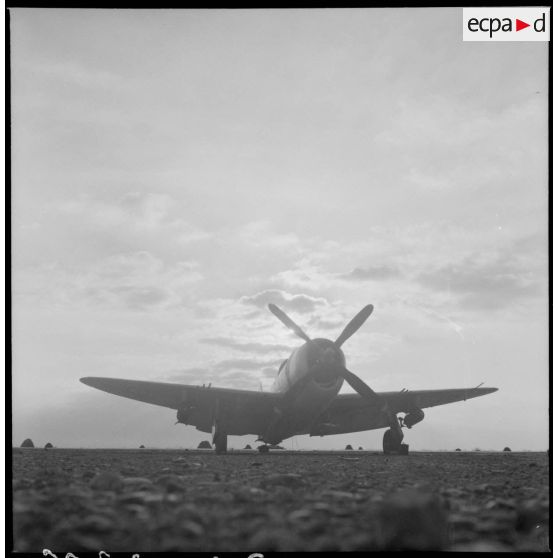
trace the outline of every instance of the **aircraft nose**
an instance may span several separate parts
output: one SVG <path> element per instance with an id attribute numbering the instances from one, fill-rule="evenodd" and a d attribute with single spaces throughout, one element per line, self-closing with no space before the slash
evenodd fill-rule
<path id="1" fill-rule="evenodd" d="M 335 382 L 339 379 L 339 374 L 340 358 L 336 351 L 331 349 L 326 349 L 321 356 L 315 380 L 320 385 L 328 386 Z"/>
<path id="2" fill-rule="evenodd" d="M 332 365 L 338 363 L 339 359 L 338 355 L 336 350 L 331 347 L 329 347 L 325 349 L 322 359 L 324 364 Z"/>

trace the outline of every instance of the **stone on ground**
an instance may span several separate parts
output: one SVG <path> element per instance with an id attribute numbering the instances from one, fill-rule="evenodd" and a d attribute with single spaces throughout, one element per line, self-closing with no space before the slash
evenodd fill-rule
<path id="1" fill-rule="evenodd" d="M 380 510 L 380 523 L 378 527 L 378 535 L 383 549 L 390 550 L 442 550 L 449 544 L 447 513 L 443 507 L 441 500 L 437 495 L 413 489 L 407 489 L 396 493 L 385 500 Z"/>

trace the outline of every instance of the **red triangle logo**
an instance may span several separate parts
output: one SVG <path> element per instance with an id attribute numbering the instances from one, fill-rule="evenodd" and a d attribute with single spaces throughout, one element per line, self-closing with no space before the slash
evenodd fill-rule
<path id="1" fill-rule="evenodd" d="M 519 31 L 526 28 L 530 26 L 530 24 L 526 23 L 525 22 L 521 20 L 516 18 L 516 31 Z"/>

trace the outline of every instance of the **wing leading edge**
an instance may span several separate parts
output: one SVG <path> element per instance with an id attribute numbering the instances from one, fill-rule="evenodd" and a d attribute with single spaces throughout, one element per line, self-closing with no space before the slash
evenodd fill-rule
<path id="1" fill-rule="evenodd" d="M 382 428 L 390 426 L 387 416 L 383 411 L 384 405 L 372 406 L 359 395 L 360 394 L 341 394 L 336 397 L 328 408 L 315 424 L 314 429 L 308 434 L 317 435 L 338 434 Z M 405 412 L 462 401 L 496 392 L 498 388 L 477 388 L 405 391 L 395 392 L 377 392 L 378 396 L 388 405 L 390 410 L 396 413 Z"/>
<path id="2" fill-rule="evenodd" d="M 282 394 L 274 393 L 213 387 L 209 388 L 198 386 L 170 383 L 95 377 L 87 377 L 79 379 L 84 384 L 109 393 L 134 400 L 181 411 L 185 424 L 189 424 L 204 432 L 211 432 L 217 415 L 227 424 L 227 433 L 232 435 L 263 434 L 275 417 L 275 407 L 281 400 Z M 389 421 L 383 410 L 384 404 L 373 406 L 356 393 L 338 395 L 315 423 L 314 427 L 308 432 L 311 436 L 354 432 L 389 427 Z M 457 402 L 493 393 L 498 388 L 472 388 L 466 389 L 426 390 L 376 393 L 395 413 L 405 412 Z"/>
<path id="3" fill-rule="evenodd" d="M 205 387 L 171 383 L 94 377 L 84 377 L 79 380 L 87 385 L 112 394 L 139 401 L 178 410 L 186 417 L 186 423 L 194 426 L 199 430 L 211 433 L 217 413 L 227 425 L 228 434 L 236 435 L 253 434 L 259 435 L 273 416 L 274 403 L 279 400 L 280 395 L 274 393 L 214 387 Z"/>

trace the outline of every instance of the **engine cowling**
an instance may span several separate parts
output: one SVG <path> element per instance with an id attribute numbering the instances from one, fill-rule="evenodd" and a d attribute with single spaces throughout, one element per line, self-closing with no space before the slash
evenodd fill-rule
<path id="1" fill-rule="evenodd" d="M 406 427 L 410 428 L 419 422 L 423 420 L 425 416 L 424 412 L 420 408 L 412 411 L 405 415 L 403 419 L 403 423 Z"/>

